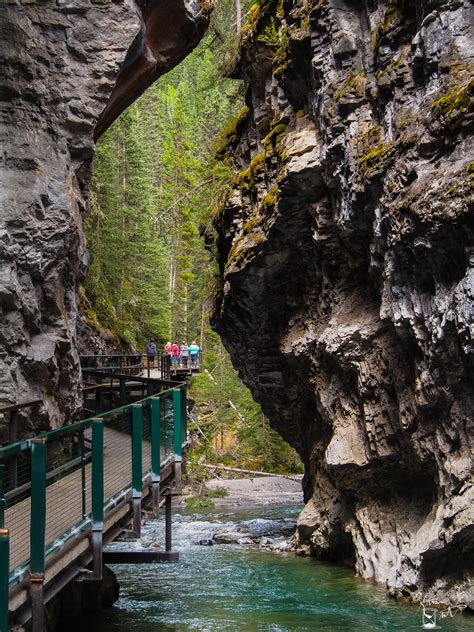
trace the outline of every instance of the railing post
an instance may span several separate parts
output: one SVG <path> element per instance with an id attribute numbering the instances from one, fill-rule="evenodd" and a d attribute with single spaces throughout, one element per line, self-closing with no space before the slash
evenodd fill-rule
<path id="1" fill-rule="evenodd" d="M 99 388 L 95 391 L 95 414 L 100 414 L 102 406 L 102 390 L 103 389 Z M 96 376 L 96 383 L 99 385 L 103 384 L 102 383 L 102 375 L 98 374 Z"/>
<path id="2" fill-rule="evenodd" d="M 30 577 L 32 612 L 32 632 L 44 632 L 44 605 L 43 592 L 45 568 L 45 538 L 46 516 L 46 438 L 34 438 L 32 442 L 31 491 L 30 551 L 30 561 L 31 573 Z"/>
<path id="3" fill-rule="evenodd" d="M 93 579 L 102 580 L 102 570 L 103 566 L 102 559 L 103 537 L 104 507 L 104 426 L 103 419 L 92 419 L 92 487 L 91 491 L 92 499 L 92 538 L 93 560 Z M 120 468 L 120 463 L 116 465 Z"/>
<path id="4" fill-rule="evenodd" d="M 14 410 L 10 412 L 9 435 L 9 443 L 15 443 L 18 439 L 18 410 Z M 11 464 L 11 470 L 9 478 L 11 483 L 11 489 L 15 489 L 18 484 L 18 457 L 19 456 L 15 455 Z"/>
<path id="5" fill-rule="evenodd" d="M 141 512 L 142 490 L 142 452 L 143 430 L 143 409 L 141 404 L 136 404 L 132 406 L 132 481 L 133 515 L 133 532 L 139 538 L 141 534 Z"/>
<path id="6" fill-rule="evenodd" d="M 159 514 L 160 486 L 161 467 L 160 440 L 161 421 L 160 417 L 161 413 L 161 401 L 159 397 L 151 398 L 151 465 L 152 487 L 152 501 L 153 513 L 156 518 Z"/>
<path id="7" fill-rule="evenodd" d="M 0 531 L 0 632 L 8 632 L 9 604 L 9 554 L 10 546 L 8 529 L 1 528 Z"/>
<path id="8" fill-rule="evenodd" d="M 5 519 L 6 502 L 5 495 L 6 491 L 5 478 L 5 474 L 6 468 L 4 464 L 0 464 L 0 529 L 3 529 L 5 525 L 4 521 Z"/>
<path id="9" fill-rule="evenodd" d="M 84 429 L 79 430 L 79 446 L 80 452 L 81 474 L 81 488 L 82 510 L 82 514 L 84 518 L 86 515 L 86 459 L 85 450 L 84 433 Z"/>
<path id="10" fill-rule="evenodd" d="M 173 429 L 174 447 L 175 482 L 177 492 L 181 492 L 182 466 L 182 402 L 181 389 L 177 389 L 173 391 L 173 421 L 174 425 Z"/>
<path id="11" fill-rule="evenodd" d="M 167 552 L 172 550 L 172 546 L 172 496 L 169 490 L 165 497 L 165 549 Z"/>
<path id="12" fill-rule="evenodd" d="M 124 407 L 127 403 L 126 392 L 126 387 L 125 380 L 122 376 L 119 380 L 120 384 L 120 405 Z"/>
<path id="13" fill-rule="evenodd" d="M 187 389 L 186 384 L 181 387 L 181 402 L 182 424 L 182 443 L 186 442 L 187 434 Z"/>

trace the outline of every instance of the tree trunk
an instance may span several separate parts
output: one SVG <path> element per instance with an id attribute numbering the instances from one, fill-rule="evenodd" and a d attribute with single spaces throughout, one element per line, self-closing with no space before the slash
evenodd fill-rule
<path id="1" fill-rule="evenodd" d="M 242 13 L 241 4 L 241 0 L 236 0 L 235 9 L 236 7 L 236 31 L 238 36 L 240 36 L 241 32 Z"/>

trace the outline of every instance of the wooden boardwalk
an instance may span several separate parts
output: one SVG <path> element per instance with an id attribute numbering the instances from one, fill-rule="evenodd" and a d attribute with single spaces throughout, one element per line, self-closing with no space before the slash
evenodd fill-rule
<path id="1" fill-rule="evenodd" d="M 82 474 L 79 469 L 49 485 L 46 490 L 46 542 L 47 546 L 83 519 Z M 124 489 L 131 487 L 131 436 L 113 429 L 107 423 L 104 428 L 104 496 L 105 502 Z M 10 560 L 10 571 L 29 561 L 30 553 L 30 519 L 31 501 L 29 497 L 7 509 L 5 513 L 5 527 L 10 530 L 11 537 Z M 151 443 L 145 439 L 142 443 L 142 472 L 144 477 L 150 470 L 151 464 Z M 91 512 L 91 462 L 85 466 L 86 495 L 86 516 Z M 164 461 L 164 448 L 161 447 L 161 457 Z"/>
<path id="2" fill-rule="evenodd" d="M 157 516 L 160 502 L 165 501 L 165 550 L 157 553 L 152 561 L 177 561 L 177 553 L 171 550 L 171 493 L 180 489 L 183 456 L 187 445 L 186 382 L 161 380 L 159 368 L 149 377 L 118 375 L 113 371 L 87 370 L 84 409 L 91 416 L 20 443 L 0 447 L 1 498 L 0 513 L 0 630 L 8 629 L 9 622 L 21 625 L 31 620 L 34 632 L 44 632 L 44 606 L 58 591 L 75 579 L 101 581 L 103 548 L 125 530 L 133 537 L 140 537 L 143 505 L 149 507 L 153 516 Z M 103 423 L 93 419 L 101 415 Z M 118 401 L 123 405 L 112 410 Z"/>

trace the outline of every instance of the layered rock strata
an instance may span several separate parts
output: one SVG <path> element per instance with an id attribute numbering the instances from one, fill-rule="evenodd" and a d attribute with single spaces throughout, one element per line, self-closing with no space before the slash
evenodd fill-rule
<path id="1" fill-rule="evenodd" d="M 27 1 L 3 0 L 0 19 L 0 147 L 0 405 L 40 399 L 45 403 L 34 419 L 25 416 L 20 432 L 23 436 L 42 427 L 53 427 L 71 419 L 80 407 L 80 368 L 76 349 L 77 291 L 87 260 L 81 217 L 87 198 L 94 145 L 94 128 L 101 112 L 106 108 L 99 133 L 154 80 L 173 66 L 198 42 L 207 25 L 209 9 L 196 2 L 144 0 L 85 0 Z M 156 27 L 156 16 L 164 7 L 173 18 Z M 0 441 L 8 441 L 8 432 L 4 425 Z M 123 60 L 119 83 L 115 84 Z M 113 90 L 112 106 L 107 105 Z"/>
<path id="2" fill-rule="evenodd" d="M 242 377 L 276 429 L 297 449 L 305 465 L 305 507 L 298 529 L 299 547 L 318 557 L 352 564 L 361 576 L 385 583 L 390 594 L 440 603 L 473 603 L 469 591 L 474 539 L 471 466 L 472 416 L 472 330 L 474 263 L 472 199 L 472 63 L 471 2 L 454 1 L 316 0 L 312 2 L 285 1 L 251 9 L 249 23 L 244 27 L 240 58 L 235 74 L 247 82 L 246 104 L 221 150 L 239 169 L 223 206 L 216 211 L 217 251 L 221 280 L 213 321 Z"/>

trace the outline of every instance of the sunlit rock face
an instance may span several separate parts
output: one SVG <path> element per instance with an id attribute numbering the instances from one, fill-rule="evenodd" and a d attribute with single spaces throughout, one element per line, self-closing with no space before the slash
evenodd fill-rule
<path id="1" fill-rule="evenodd" d="M 360 575 L 384 583 L 392 595 L 443 603 L 473 603 L 469 588 L 474 534 L 469 434 L 472 430 L 472 329 L 474 264 L 472 198 L 472 65 L 471 3 L 467 1 L 409 2 L 323 0 L 315 3 L 285 2 L 250 14 L 237 73 L 247 81 L 246 106 L 229 138 L 227 149 L 240 171 L 215 219 L 221 286 L 212 320 L 240 373 L 276 429 L 298 450 L 306 466 L 305 493 L 308 502 L 298 532 L 300 548 L 318 557 L 351 563 Z M 280 35 L 272 34 L 271 14 Z"/>
<path id="2" fill-rule="evenodd" d="M 87 198 L 94 145 L 94 128 L 101 112 L 108 106 L 108 113 L 100 132 L 155 79 L 173 66 L 196 45 L 206 28 L 209 14 L 196 3 L 119 0 L 33 0 L 23 3 L 12 0 L 2 0 L 0 20 L 0 147 L 0 405 L 41 399 L 45 402 L 40 412 L 20 429 L 23 435 L 42 426 L 54 426 L 72 418 L 80 406 L 80 372 L 75 340 L 77 312 L 77 289 L 84 272 L 87 258 L 81 220 Z M 156 38 L 166 41 L 167 51 L 157 59 L 147 56 L 148 69 L 156 65 L 152 76 L 142 76 L 143 51 L 136 43 L 145 37 L 148 47 L 160 50 Z M 152 29 L 156 8 L 167 4 L 176 22 L 167 21 L 165 30 Z M 133 71 L 120 85 L 120 95 L 114 87 L 122 63 L 133 41 L 134 45 L 126 58 L 134 61 Z M 0 441 L 8 441 L 7 429 L 4 425 Z M 107 104 L 114 90 L 114 111 Z"/>

